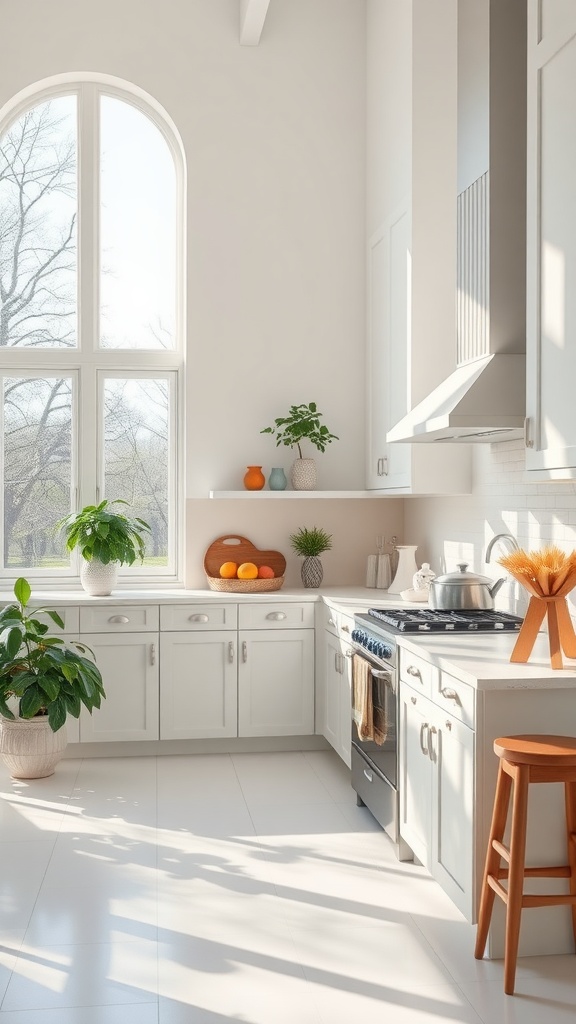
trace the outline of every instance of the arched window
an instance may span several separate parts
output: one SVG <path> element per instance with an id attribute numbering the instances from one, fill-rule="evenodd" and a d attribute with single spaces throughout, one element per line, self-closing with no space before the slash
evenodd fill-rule
<path id="1" fill-rule="evenodd" d="M 77 559 L 69 557 L 54 524 L 68 512 L 105 498 L 127 500 L 130 514 L 144 518 L 153 529 L 144 564 L 125 568 L 126 578 L 177 580 L 178 574 L 180 415 L 177 405 L 183 350 L 183 157 L 177 135 L 156 104 L 136 92 L 107 82 L 81 81 L 36 90 L 0 113 L 0 353 L 3 497 L 1 574 L 51 578 L 78 577 Z"/>

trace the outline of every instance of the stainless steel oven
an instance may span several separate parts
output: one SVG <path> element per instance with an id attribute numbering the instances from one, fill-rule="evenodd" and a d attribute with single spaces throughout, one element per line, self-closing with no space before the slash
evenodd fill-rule
<path id="1" fill-rule="evenodd" d="M 369 613 L 356 615 L 351 636 L 353 652 L 365 659 L 370 667 L 372 705 L 382 714 L 387 726 L 384 742 L 380 744 L 360 737 L 357 725 L 352 714 L 352 785 L 357 795 L 358 804 L 366 806 L 393 840 L 400 860 L 412 860 L 412 852 L 400 836 L 398 783 L 399 775 L 398 727 L 399 687 L 397 636 L 408 632 L 411 638 L 441 632 L 446 635 L 464 632 L 482 633 L 504 631 L 519 631 L 522 621 L 520 617 L 494 611 L 476 610 L 453 612 L 434 611 L 428 608 L 406 609 L 369 609 Z"/>

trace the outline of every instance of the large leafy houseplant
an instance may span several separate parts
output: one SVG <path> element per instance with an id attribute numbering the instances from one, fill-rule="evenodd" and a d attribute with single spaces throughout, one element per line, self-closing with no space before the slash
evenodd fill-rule
<path id="1" fill-rule="evenodd" d="M 56 525 L 64 531 L 67 549 L 71 551 L 78 547 L 83 558 L 87 561 L 95 559 L 106 565 L 111 562 L 132 565 L 137 558 L 144 559 L 145 545 L 142 534 L 151 532 L 149 525 L 141 518 L 128 516 L 119 511 L 114 511 L 113 506 L 129 504 L 121 499 L 110 502 L 105 499 L 97 505 L 87 505 L 79 512 L 68 515 Z"/>
<path id="2" fill-rule="evenodd" d="M 330 432 L 326 425 L 319 423 L 323 415 L 318 412 L 316 403 L 310 403 L 291 406 L 287 416 L 274 419 L 274 426 L 264 428 L 261 433 L 276 434 L 276 446 L 283 445 L 297 448 L 300 460 L 302 458 L 302 451 L 299 443 L 306 439 L 320 451 L 324 453 L 327 445 L 340 438 Z"/>
<path id="3" fill-rule="evenodd" d="M 84 645 L 75 641 L 65 642 L 60 636 L 48 636 L 49 626 L 35 616 L 45 614 L 62 629 L 64 622 L 56 611 L 45 608 L 36 608 L 34 617 L 26 613 L 31 593 L 30 585 L 25 578 L 19 578 L 14 585 L 14 594 L 17 603 L 5 606 L 0 612 L 0 714 L 10 720 L 47 716 L 50 727 L 54 733 L 63 726 L 68 714 L 78 719 L 83 704 L 91 714 L 94 708 L 99 708 L 105 695 L 101 674 L 94 662 L 85 653 L 93 653 Z"/>

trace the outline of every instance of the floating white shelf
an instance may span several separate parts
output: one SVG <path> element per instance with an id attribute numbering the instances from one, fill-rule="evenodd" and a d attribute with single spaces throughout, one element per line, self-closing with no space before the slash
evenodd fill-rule
<path id="1" fill-rule="evenodd" d="M 209 497 L 215 499 L 272 499 L 276 500 L 287 499 L 348 499 L 371 498 L 384 496 L 387 492 L 364 490 L 319 490 L 307 491 L 291 490 L 277 491 L 264 489 L 257 491 L 244 490 L 209 491 Z"/>

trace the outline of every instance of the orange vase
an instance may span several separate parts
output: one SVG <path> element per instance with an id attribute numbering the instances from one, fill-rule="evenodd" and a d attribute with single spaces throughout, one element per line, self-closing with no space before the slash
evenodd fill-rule
<path id="1" fill-rule="evenodd" d="M 248 466 L 245 474 L 243 480 L 245 488 L 249 490 L 259 490 L 263 488 L 265 483 L 265 477 L 260 466 Z"/>

